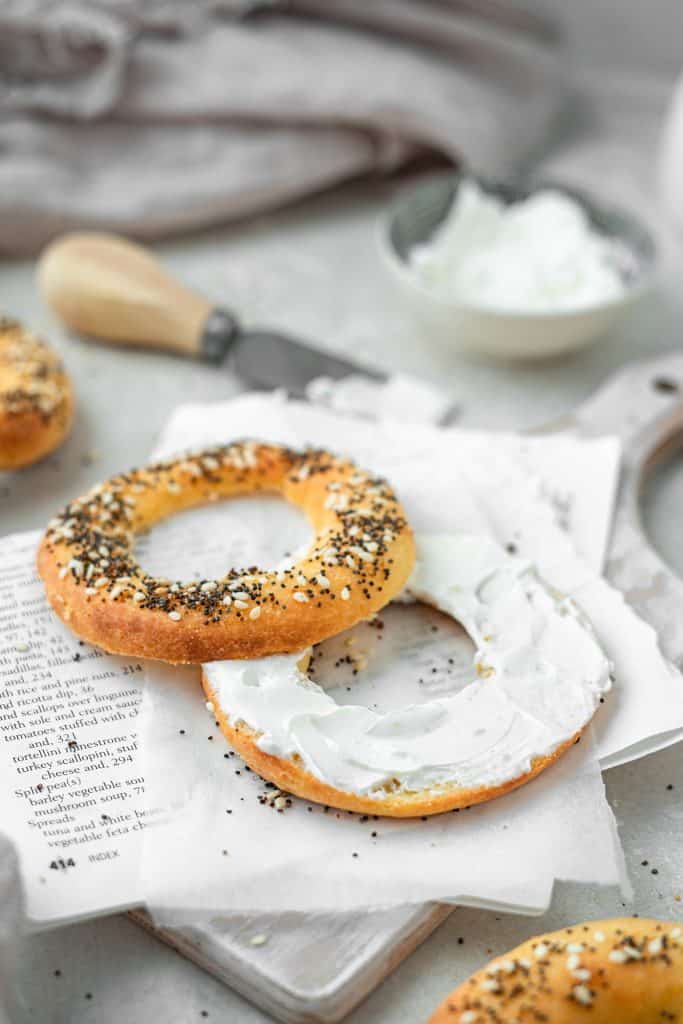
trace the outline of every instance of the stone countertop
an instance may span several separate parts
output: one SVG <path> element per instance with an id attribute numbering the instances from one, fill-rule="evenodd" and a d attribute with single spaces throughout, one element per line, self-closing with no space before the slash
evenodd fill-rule
<path id="1" fill-rule="evenodd" d="M 573 408 L 616 368 L 633 359 L 650 357 L 680 347 L 683 298 L 673 279 L 664 281 L 611 336 L 585 352 L 551 363 L 512 367 L 467 362 L 448 352 L 431 349 L 399 312 L 378 256 L 375 238 L 378 218 L 393 187 L 386 184 L 347 190 L 342 197 L 326 197 L 269 217 L 158 248 L 160 256 L 176 274 L 252 322 L 272 325 L 357 358 L 424 375 L 450 391 L 461 407 L 460 423 L 471 427 L 525 429 L 553 420 Z M 102 477 L 145 459 L 170 412 L 179 402 L 218 400 L 234 393 L 237 385 L 226 372 L 167 356 L 104 347 L 65 337 L 40 306 L 31 264 L 0 265 L 0 290 L 4 309 L 45 334 L 62 352 L 75 381 L 78 400 L 77 426 L 64 448 L 35 468 L 0 479 L 0 508 L 5 532 L 41 526 L 55 509 Z M 175 1024 L 207 1020 L 265 1024 L 270 1018 L 121 916 L 88 922 L 33 937 L 26 945 L 21 969 L 29 1020 L 44 1024 L 140 1024 L 160 1020 Z M 617 915 L 625 909 L 613 894 L 560 885 L 551 911 L 540 920 L 459 910 L 348 1019 L 349 1024 L 423 1020 L 454 985 L 489 958 L 533 934 L 585 918 Z M 683 768 L 679 750 L 670 750 L 606 774 L 606 788 L 619 825 L 636 897 L 629 913 L 683 918 L 683 850 L 681 843 Z M 683 572 L 682 471 L 676 463 L 659 471 L 645 495 L 645 522 L 656 545 L 678 572 Z"/>

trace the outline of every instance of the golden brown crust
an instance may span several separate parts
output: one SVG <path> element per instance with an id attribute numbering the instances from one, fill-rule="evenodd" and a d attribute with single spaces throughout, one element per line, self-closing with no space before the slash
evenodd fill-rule
<path id="1" fill-rule="evenodd" d="M 379 610 L 403 588 L 414 563 L 414 541 L 399 502 L 387 484 L 358 469 L 354 464 L 321 451 L 295 452 L 281 446 L 248 441 L 206 449 L 112 478 L 69 505 L 50 525 L 38 551 L 38 570 L 53 608 L 77 635 L 109 652 L 186 663 L 257 657 L 299 650 L 347 628 Z M 133 557 L 134 536 L 168 515 L 211 501 L 251 492 L 277 492 L 307 514 L 316 536 L 310 550 L 293 568 L 276 573 L 257 569 L 233 570 L 219 580 L 202 580 L 189 584 L 153 577 L 143 572 Z"/>
<path id="2" fill-rule="evenodd" d="M 231 723 L 228 710 L 222 707 L 218 695 L 202 671 L 202 684 L 207 698 L 213 706 L 215 716 L 223 733 L 248 766 L 263 778 L 276 784 L 280 789 L 310 801 L 344 810 L 388 817 L 418 817 L 438 814 L 475 805 L 503 795 L 531 780 L 556 760 L 579 739 L 580 733 L 573 736 L 550 755 L 533 760 L 530 771 L 500 786 L 471 788 L 451 786 L 428 790 L 411 792 L 396 789 L 383 792 L 377 796 L 341 791 L 322 782 L 305 769 L 299 760 L 281 758 L 263 752 L 256 744 L 260 734 L 243 722 Z"/>
<path id="3" fill-rule="evenodd" d="M 537 1021 L 565 1024 L 588 1021 L 592 1024 L 659 1024 L 683 1020 L 683 930 L 679 924 L 634 917 L 583 923 L 531 939 L 476 973 L 452 992 L 431 1016 L 429 1024 L 526 1024 Z"/>
<path id="4" fill-rule="evenodd" d="M 74 402 L 71 384 L 58 357 L 41 341 L 15 321 L 8 318 L 0 318 L 0 469 L 7 470 L 21 468 L 34 463 L 54 450 L 64 439 L 72 424 L 74 412 Z"/>

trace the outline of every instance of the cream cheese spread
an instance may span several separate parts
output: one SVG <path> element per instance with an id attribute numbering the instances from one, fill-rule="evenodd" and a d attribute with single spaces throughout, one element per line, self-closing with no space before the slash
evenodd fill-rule
<path id="1" fill-rule="evenodd" d="M 354 705 L 341 706 L 305 673 L 305 652 L 260 659 L 209 663 L 204 669 L 218 705 L 234 725 L 241 721 L 260 734 L 256 744 L 265 752 L 286 759 L 298 754 L 305 768 L 319 780 L 338 789 L 382 798 L 388 786 L 407 791 L 427 791 L 444 785 L 471 788 L 499 786 L 528 774 L 534 759 L 551 754 L 587 725 L 611 684 L 610 665 L 590 626 L 573 602 L 548 588 L 527 560 L 509 553 L 488 537 L 468 534 L 417 535 L 417 562 L 406 590 L 413 598 L 431 604 L 461 622 L 476 647 L 472 682 L 455 694 L 385 713 Z"/>
<path id="2" fill-rule="evenodd" d="M 518 313 L 531 312 L 558 312 L 583 309 L 620 298 L 627 289 L 618 268 L 625 262 L 624 244 L 593 229 L 584 208 L 569 195 L 553 189 L 539 190 L 527 199 L 507 205 L 495 196 L 484 192 L 475 181 L 465 179 L 459 187 L 448 215 L 429 240 L 414 247 L 409 254 L 410 267 L 421 282 L 440 297 L 480 308 Z"/>

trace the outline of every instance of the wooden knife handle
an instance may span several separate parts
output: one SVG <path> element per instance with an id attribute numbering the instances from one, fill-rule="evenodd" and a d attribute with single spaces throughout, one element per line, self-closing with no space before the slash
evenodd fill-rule
<path id="1" fill-rule="evenodd" d="M 221 346 L 217 334 L 232 335 L 238 327 L 229 314 L 214 310 L 210 302 L 173 279 L 146 248 L 115 235 L 100 233 L 75 233 L 60 237 L 48 245 L 41 255 L 38 265 L 39 289 L 44 300 L 68 327 L 78 333 L 122 345 L 133 345 L 170 350 L 186 355 L 217 359 L 223 356 L 229 345 L 229 337 Z"/>

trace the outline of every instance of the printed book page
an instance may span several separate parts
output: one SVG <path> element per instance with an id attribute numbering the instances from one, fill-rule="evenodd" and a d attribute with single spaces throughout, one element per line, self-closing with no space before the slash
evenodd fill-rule
<path id="1" fill-rule="evenodd" d="M 142 694 L 143 665 L 140 661 L 109 656 L 79 641 L 52 612 L 34 567 L 39 531 L 6 536 L 0 542 L 0 769 L 4 783 L 0 791 L 1 827 L 16 843 L 22 865 L 29 920 L 39 926 L 135 905 L 141 831 L 145 822 L 144 787 L 138 764 L 137 717 Z"/>
<path id="2" fill-rule="evenodd" d="M 111 656 L 77 639 L 50 608 L 35 568 L 35 556 L 41 533 L 34 531 L 0 538 L 0 779 L 0 829 L 12 838 L 19 852 L 30 923 L 39 927 L 134 907 L 142 902 L 138 878 L 141 850 L 141 833 L 149 817 L 138 742 L 137 721 L 142 697 L 145 661 Z M 225 570 L 228 564 L 243 564 L 254 537 L 270 537 L 274 551 L 293 549 L 309 538 L 310 527 L 275 499 L 246 499 L 227 506 L 209 506 L 169 519 L 140 540 L 135 551 L 148 572 L 170 572 L 187 579 Z M 280 529 L 271 529 L 280 514 Z"/>

